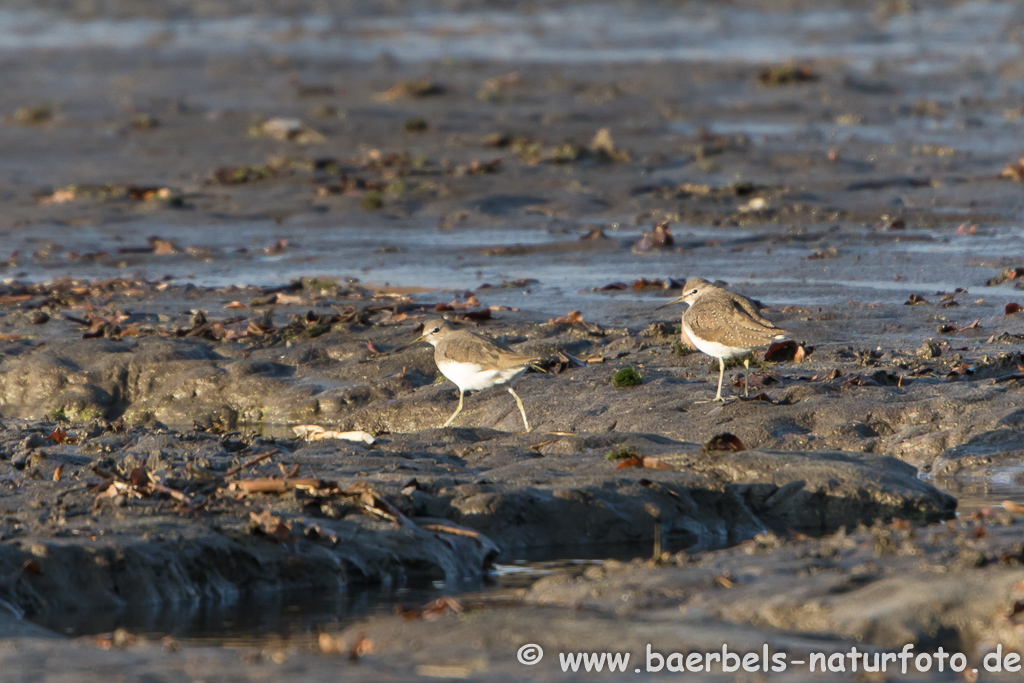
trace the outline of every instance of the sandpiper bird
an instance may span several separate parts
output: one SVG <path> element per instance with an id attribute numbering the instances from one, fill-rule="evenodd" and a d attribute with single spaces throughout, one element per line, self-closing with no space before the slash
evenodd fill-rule
<path id="1" fill-rule="evenodd" d="M 724 359 L 747 354 L 753 349 L 785 336 L 785 331 L 778 328 L 770 321 L 760 315 L 758 306 L 751 300 L 700 278 L 691 278 L 683 286 L 683 295 L 657 308 L 663 308 L 676 303 L 689 303 L 682 316 L 682 338 L 690 341 L 700 351 L 719 360 L 720 372 L 715 401 L 725 401 L 721 394 L 724 375 Z M 749 395 L 749 358 L 744 363 L 746 370 L 744 396 Z"/>
<path id="2" fill-rule="evenodd" d="M 423 335 L 415 341 L 426 341 L 434 346 L 434 360 L 440 372 L 459 387 L 459 406 L 442 427 L 448 427 L 463 409 L 464 395 L 466 391 L 482 390 L 498 384 L 510 383 L 521 375 L 540 358 L 535 356 L 519 354 L 488 338 L 467 330 L 455 328 L 442 318 L 430 318 L 423 323 Z M 521 400 L 510 385 L 506 388 L 515 400 L 522 417 L 526 431 L 531 429 Z"/>

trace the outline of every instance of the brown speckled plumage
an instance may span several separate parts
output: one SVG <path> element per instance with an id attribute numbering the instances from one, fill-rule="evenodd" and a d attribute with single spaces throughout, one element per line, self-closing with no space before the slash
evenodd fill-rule
<path id="1" fill-rule="evenodd" d="M 448 361 L 464 363 L 475 363 L 485 367 L 500 369 L 514 368 L 520 366 L 524 368 L 537 361 L 539 357 L 520 354 L 493 340 L 468 330 L 449 328 L 440 337 L 435 347 L 435 360 L 438 364 Z"/>
<path id="2" fill-rule="evenodd" d="M 696 337 L 746 351 L 766 344 L 786 333 L 761 315 L 756 305 L 747 298 L 722 288 L 707 283 L 706 287 L 682 315 L 682 321 Z M 689 281 L 683 291 L 693 291 Z"/>
<path id="3" fill-rule="evenodd" d="M 760 314 L 759 307 L 751 300 L 700 278 L 692 278 L 685 283 L 682 296 L 668 303 L 684 302 L 690 304 L 682 316 L 682 340 L 707 354 L 719 359 L 719 374 L 718 389 L 715 400 L 723 400 L 721 393 L 724 374 L 724 359 L 742 355 L 757 347 L 768 344 L 773 340 L 784 336 L 785 332 Z M 745 394 L 749 392 L 749 361 L 745 361 L 748 376 L 745 385 Z"/>
<path id="4" fill-rule="evenodd" d="M 463 409 L 465 391 L 480 390 L 499 384 L 508 384 L 507 390 L 514 398 L 522 416 L 526 431 L 530 431 L 529 423 L 521 400 L 510 384 L 540 358 L 536 356 L 520 354 L 491 339 L 468 330 L 458 329 L 440 317 L 424 320 L 422 339 L 434 345 L 434 360 L 440 372 L 459 387 L 459 401 L 457 409 L 442 427 L 448 427 Z"/>

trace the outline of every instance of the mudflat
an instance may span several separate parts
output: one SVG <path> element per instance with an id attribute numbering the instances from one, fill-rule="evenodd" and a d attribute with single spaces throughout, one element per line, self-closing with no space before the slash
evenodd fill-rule
<path id="1" fill-rule="evenodd" d="M 974 665 L 993 649 L 1020 650 L 1024 349 L 1024 250 L 1019 222 L 1021 180 L 1020 8 L 1002 2 L 631 4 L 358 3 L 330 10 L 301 2 L 179 2 L 156 8 L 115 2 L 9 4 L 0 17 L 0 513 L 0 611 L 0 656 L 14 680 L 100 680 L 128 670 L 133 680 L 248 679 L 564 679 L 556 653 L 582 651 L 699 651 L 848 652 L 850 647 L 962 651 Z M 42 626 L 82 615 L 214 605 L 272 605 L 290 591 L 332 598 L 365 588 L 432 584 L 448 597 L 349 625 L 317 625 L 240 644 L 142 628 L 68 638 Z M 679 309 L 654 310 L 699 275 L 755 299 L 791 342 L 754 352 L 749 399 L 713 404 L 718 365 L 680 339 Z M 471 396 L 451 428 L 438 429 L 454 409 L 458 391 L 436 371 L 429 345 L 408 346 L 424 317 L 438 315 L 543 360 L 517 383 L 533 432 L 500 386 Z M 525 588 L 487 589 L 496 569 L 527 558 L 620 557 L 558 570 Z M 542 644 L 548 657 L 529 668 L 515 658 L 524 643 Z M 742 366 L 727 369 L 725 394 L 743 394 Z M 795 666 L 787 677 L 819 677 Z"/>

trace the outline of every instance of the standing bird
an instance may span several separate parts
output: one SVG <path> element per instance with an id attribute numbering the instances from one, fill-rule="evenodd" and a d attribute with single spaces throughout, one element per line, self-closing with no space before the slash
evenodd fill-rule
<path id="1" fill-rule="evenodd" d="M 519 354 L 488 338 L 467 330 L 455 328 L 443 318 L 431 318 L 423 322 L 423 335 L 413 342 L 426 341 L 434 346 L 434 360 L 440 372 L 459 387 L 459 406 L 442 427 L 448 427 L 462 410 L 465 392 L 482 390 L 498 384 L 510 383 L 507 390 L 514 398 L 521 414 L 527 433 L 531 430 L 522 401 L 510 384 L 540 359 L 535 356 Z"/>
<path id="2" fill-rule="evenodd" d="M 686 303 L 690 305 L 682 315 L 682 336 L 685 342 L 688 338 L 698 350 L 719 360 L 720 372 L 715 401 L 726 401 L 722 396 L 722 386 L 724 375 L 724 359 L 747 354 L 753 349 L 785 336 L 785 331 L 778 328 L 770 321 L 760 315 L 758 306 L 749 299 L 700 278 L 691 278 L 684 284 L 683 295 L 657 308 L 663 308 L 676 303 Z M 745 369 L 745 396 L 749 395 L 749 358 L 744 361 Z"/>

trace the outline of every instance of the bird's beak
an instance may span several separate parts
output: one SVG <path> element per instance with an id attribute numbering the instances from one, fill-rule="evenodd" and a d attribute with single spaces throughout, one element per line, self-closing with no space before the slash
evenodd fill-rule
<path id="1" fill-rule="evenodd" d="M 402 351 L 421 342 L 426 341 L 424 336 L 421 335 L 415 339 L 391 351 L 391 353 L 397 353 Z"/>
<path id="2" fill-rule="evenodd" d="M 657 307 L 655 310 L 660 310 L 668 307 L 675 304 L 679 303 L 683 303 L 685 298 L 684 296 L 681 296 Z"/>

